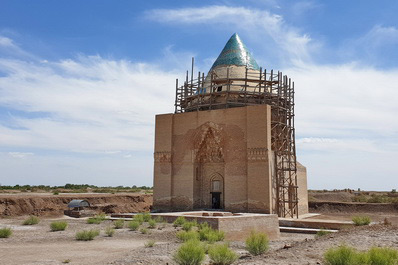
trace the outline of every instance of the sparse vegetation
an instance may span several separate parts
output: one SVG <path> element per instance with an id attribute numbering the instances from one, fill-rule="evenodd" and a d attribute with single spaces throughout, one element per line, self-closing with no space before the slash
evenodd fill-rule
<path id="1" fill-rule="evenodd" d="M 136 214 L 133 219 L 135 220 L 133 221 L 137 221 L 140 225 L 144 222 L 144 219 L 143 214 Z"/>
<path id="2" fill-rule="evenodd" d="M 207 225 L 203 226 L 202 226 L 198 232 L 199 233 L 199 237 L 201 241 L 206 241 L 210 243 L 214 243 L 215 242 L 224 240 L 225 235 L 223 231 L 221 231 L 215 230 L 210 227 Z"/>
<path id="3" fill-rule="evenodd" d="M 321 229 L 316 233 L 316 237 L 321 237 L 329 234 L 332 232 L 322 229 Z"/>
<path id="4" fill-rule="evenodd" d="M 124 219 L 119 219 L 115 221 L 114 222 L 114 228 L 117 229 L 122 229 L 124 226 L 124 221 L 125 223 Z"/>
<path id="5" fill-rule="evenodd" d="M 158 223 L 166 223 L 166 221 L 161 217 L 159 216 L 155 218 L 155 221 Z"/>
<path id="6" fill-rule="evenodd" d="M 59 195 L 59 192 L 58 191 L 54 191 L 53 194 L 54 195 Z"/>
<path id="7" fill-rule="evenodd" d="M 140 224 L 138 221 L 134 220 L 133 220 L 129 222 L 128 221 L 128 226 L 130 230 L 135 231 L 139 228 Z"/>
<path id="8" fill-rule="evenodd" d="M 29 216 L 23 223 L 23 225 L 34 225 L 39 223 L 40 221 L 40 219 L 38 217 L 34 216 Z"/>
<path id="9" fill-rule="evenodd" d="M 228 244 L 217 244 L 209 248 L 208 253 L 213 265 L 227 265 L 231 264 L 237 260 L 238 259 L 238 255 L 228 247 Z"/>
<path id="10" fill-rule="evenodd" d="M 199 240 L 199 233 L 195 231 L 179 231 L 176 235 L 178 239 L 184 242 L 191 240 Z"/>
<path id="11" fill-rule="evenodd" d="M 181 227 L 186 221 L 186 219 L 182 216 L 180 216 L 173 222 L 173 226 L 176 227 Z"/>
<path id="12" fill-rule="evenodd" d="M 173 257 L 175 262 L 180 265 L 201 265 L 205 258 L 205 252 L 204 248 L 200 242 L 195 240 L 190 240 L 181 245 L 176 252 Z"/>
<path id="13" fill-rule="evenodd" d="M 76 240 L 83 241 L 90 241 L 94 239 L 94 238 L 100 234 L 99 230 L 94 230 L 94 229 L 92 230 L 84 230 L 76 233 Z"/>
<path id="14" fill-rule="evenodd" d="M 67 222 L 63 221 L 55 221 L 50 224 L 51 231 L 63 231 L 67 228 L 68 224 Z"/>
<path id="15" fill-rule="evenodd" d="M 186 231 L 190 231 L 192 228 L 196 226 L 196 222 L 184 222 L 182 225 L 182 229 Z"/>
<path id="16" fill-rule="evenodd" d="M 373 247 L 369 250 L 367 254 L 368 258 L 368 264 L 371 265 L 394 265 L 398 264 L 398 249 Z"/>
<path id="17" fill-rule="evenodd" d="M 268 250 L 269 246 L 269 241 L 267 235 L 264 233 L 257 233 L 253 231 L 252 231 L 250 236 L 246 239 L 246 248 L 249 252 L 250 254 L 254 255 L 258 255 L 262 254 Z"/>
<path id="18" fill-rule="evenodd" d="M 150 219 L 148 222 L 148 226 L 151 230 L 152 229 L 156 228 L 156 221 L 154 219 Z"/>
<path id="19" fill-rule="evenodd" d="M 109 226 L 109 228 L 108 226 L 105 230 L 105 234 L 109 237 L 113 237 L 114 233 L 115 233 L 115 229 Z"/>
<path id="20" fill-rule="evenodd" d="M 146 212 L 142 214 L 142 215 L 144 222 L 149 222 L 150 219 L 151 221 L 151 216 L 149 212 Z"/>
<path id="21" fill-rule="evenodd" d="M 148 232 L 148 229 L 144 228 L 141 228 L 140 231 L 142 234 L 148 234 L 149 230 Z"/>
<path id="22" fill-rule="evenodd" d="M 356 216 L 352 218 L 353 223 L 354 221 L 355 226 L 360 226 L 369 225 L 371 222 L 371 220 L 369 216 Z"/>
<path id="23" fill-rule="evenodd" d="M 12 229 L 10 228 L 0 228 L 0 238 L 9 238 L 12 234 Z"/>
<path id="24" fill-rule="evenodd" d="M 359 263 L 360 261 L 363 257 L 358 251 L 353 248 L 348 246 L 343 245 L 336 248 L 332 248 L 326 251 L 325 255 L 324 253 L 324 258 L 327 265 L 363 265 L 367 263 Z"/>
<path id="25" fill-rule="evenodd" d="M 101 214 L 96 215 L 93 217 L 88 218 L 87 221 L 88 224 L 99 224 L 103 222 L 105 219 L 106 221 L 106 215 L 103 213 L 99 213 Z"/>
<path id="26" fill-rule="evenodd" d="M 144 246 L 147 248 L 151 247 L 155 247 L 154 246 L 156 242 L 155 240 L 150 240 L 146 242 Z"/>
<path id="27" fill-rule="evenodd" d="M 71 262 L 71 260 L 69 259 L 65 259 L 67 260 L 62 261 L 62 263 L 67 264 Z"/>

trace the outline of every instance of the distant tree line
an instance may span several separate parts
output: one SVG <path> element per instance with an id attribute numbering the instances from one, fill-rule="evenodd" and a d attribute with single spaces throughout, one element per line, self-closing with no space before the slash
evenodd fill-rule
<path id="1" fill-rule="evenodd" d="M 135 186 L 137 185 L 129 186 L 115 186 L 117 187 L 108 186 L 102 187 L 104 186 L 98 186 L 86 184 L 73 184 L 67 183 L 66 185 L 60 186 L 38 185 L 13 185 L 15 186 L 7 185 L 1 185 L 0 183 L 0 190 L 9 190 L 32 191 L 39 190 L 50 191 L 59 189 L 72 190 L 83 190 L 92 189 L 95 193 L 95 190 L 108 190 L 106 189 L 113 190 L 121 191 L 125 190 L 127 191 L 136 190 L 151 190 L 152 188 L 153 187 L 145 186 Z"/>

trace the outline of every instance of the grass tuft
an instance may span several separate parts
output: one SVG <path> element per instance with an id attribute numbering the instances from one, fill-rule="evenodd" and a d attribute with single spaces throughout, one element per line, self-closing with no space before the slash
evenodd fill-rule
<path id="1" fill-rule="evenodd" d="M 12 234 L 12 229 L 10 228 L 0 228 L 0 238 L 9 238 Z"/>
<path id="2" fill-rule="evenodd" d="M 332 232 L 322 229 L 321 229 L 316 233 L 316 237 L 321 237 L 329 234 Z"/>
<path id="3" fill-rule="evenodd" d="M 142 234 L 148 234 L 149 233 L 148 229 L 144 228 L 141 228 L 140 231 Z"/>
<path id="4" fill-rule="evenodd" d="M 76 235 L 76 240 L 83 241 L 90 241 L 94 239 L 94 238 L 100 234 L 99 230 L 82 230 L 84 231 L 77 232 Z"/>
<path id="5" fill-rule="evenodd" d="M 68 224 L 67 222 L 63 221 L 55 221 L 50 224 L 51 231 L 55 232 L 56 231 L 63 231 L 67 228 Z"/>
<path id="6" fill-rule="evenodd" d="M 181 245 L 177 250 L 173 257 L 175 262 L 180 265 L 201 265 L 205 258 L 205 252 L 204 248 L 200 242 L 195 240 L 190 240 Z"/>
<path id="7" fill-rule="evenodd" d="M 208 226 L 202 226 L 202 228 L 198 231 L 199 235 L 201 241 L 206 241 L 210 243 L 214 243 L 215 242 L 224 240 L 225 235 L 223 231 L 221 231 L 215 230 Z"/>
<path id="8" fill-rule="evenodd" d="M 186 221 L 186 219 L 182 216 L 180 216 L 173 222 L 173 226 L 176 227 L 181 227 Z"/>
<path id="9" fill-rule="evenodd" d="M 151 221 L 151 216 L 149 212 L 145 212 L 142 214 L 144 222 L 149 222 L 150 219 Z"/>
<path id="10" fill-rule="evenodd" d="M 269 246 L 269 241 L 267 235 L 264 233 L 257 233 L 253 231 L 252 231 L 250 236 L 246 239 L 246 249 L 253 255 L 258 255 L 262 254 L 268 250 Z"/>
<path id="11" fill-rule="evenodd" d="M 212 262 L 212 264 L 217 265 L 228 265 L 233 263 L 238 259 L 238 255 L 228 247 L 228 244 L 219 244 L 211 247 L 210 248 L 208 252 L 210 258 Z"/>
<path id="12" fill-rule="evenodd" d="M 133 220 L 137 222 L 141 225 L 144 221 L 144 219 L 143 214 L 139 213 L 140 214 L 136 214 L 133 219 Z"/>
<path id="13" fill-rule="evenodd" d="M 178 239 L 184 242 L 192 240 L 199 240 L 199 233 L 195 231 L 179 231 L 176 235 Z"/>
<path id="14" fill-rule="evenodd" d="M 148 226 L 151 230 L 152 229 L 156 228 L 156 221 L 154 219 L 150 219 L 148 222 Z"/>
<path id="15" fill-rule="evenodd" d="M 122 229 L 124 226 L 124 221 L 125 223 L 124 219 L 119 219 L 115 221 L 114 222 L 113 224 L 115 229 Z"/>
<path id="16" fill-rule="evenodd" d="M 40 221 L 40 219 L 38 217 L 34 216 L 29 216 L 25 221 L 24 219 L 23 225 L 34 225 L 39 223 Z"/>
<path id="17" fill-rule="evenodd" d="M 138 221 L 134 220 L 133 220 L 129 222 L 128 221 L 128 226 L 131 231 L 135 231 L 139 228 L 140 224 Z"/>
<path id="18" fill-rule="evenodd" d="M 109 228 L 108 226 L 105 230 L 105 234 L 109 237 L 113 237 L 114 233 L 115 233 L 115 229 L 109 226 Z"/>
<path id="19" fill-rule="evenodd" d="M 354 221 L 355 226 L 360 226 L 369 225 L 371 222 L 371 220 L 369 216 L 354 216 L 352 219 L 353 223 Z"/>
<path id="20" fill-rule="evenodd" d="M 394 265 L 398 264 L 398 250 L 390 248 L 385 248 L 373 247 L 367 253 L 369 261 L 369 264 L 374 265 Z"/>
<path id="21" fill-rule="evenodd" d="M 186 231 L 191 231 L 193 227 L 195 227 L 197 223 L 195 222 L 184 222 L 182 225 L 182 229 Z"/>

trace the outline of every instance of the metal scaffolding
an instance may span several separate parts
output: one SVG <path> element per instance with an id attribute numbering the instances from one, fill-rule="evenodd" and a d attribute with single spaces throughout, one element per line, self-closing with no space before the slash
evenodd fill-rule
<path id="1" fill-rule="evenodd" d="M 185 81 L 181 86 L 176 79 L 175 113 L 239 107 L 252 105 L 267 104 L 271 106 L 271 136 L 272 148 L 275 158 L 275 176 L 273 179 L 273 189 L 274 211 L 281 217 L 298 217 L 297 172 L 294 120 L 294 82 L 281 72 L 269 71 L 260 69 L 259 71 L 246 68 L 244 77 L 238 78 L 231 78 L 227 67 L 226 77 L 218 77 L 214 71 L 210 71 L 206 79 L 203 73 L 198 73 L 197 78 L 193 78 L 193 60 L 190 78 L 187 70 Z"/>

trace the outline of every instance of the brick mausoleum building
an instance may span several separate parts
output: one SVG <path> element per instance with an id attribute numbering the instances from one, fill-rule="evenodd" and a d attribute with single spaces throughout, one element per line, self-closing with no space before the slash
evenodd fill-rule
<path id="1" fill-rule="evenodd" d="M 187 76 L 182 86 L 176 85 L 175 113 L 156 115 L 154 164 L 154 209 L 164 211 L 207 209 L 217 209 L 238 212 L 274 213 L 284 217 L 294 217 L 308 212 L 307 185 L 306 168 L 296 161 L 294 118 L 294 83 L 280 72 L 268 71 L 259 67 L 236 33 L 229 40 L 207 75 L 199 73 L 197 78 Z"/>

